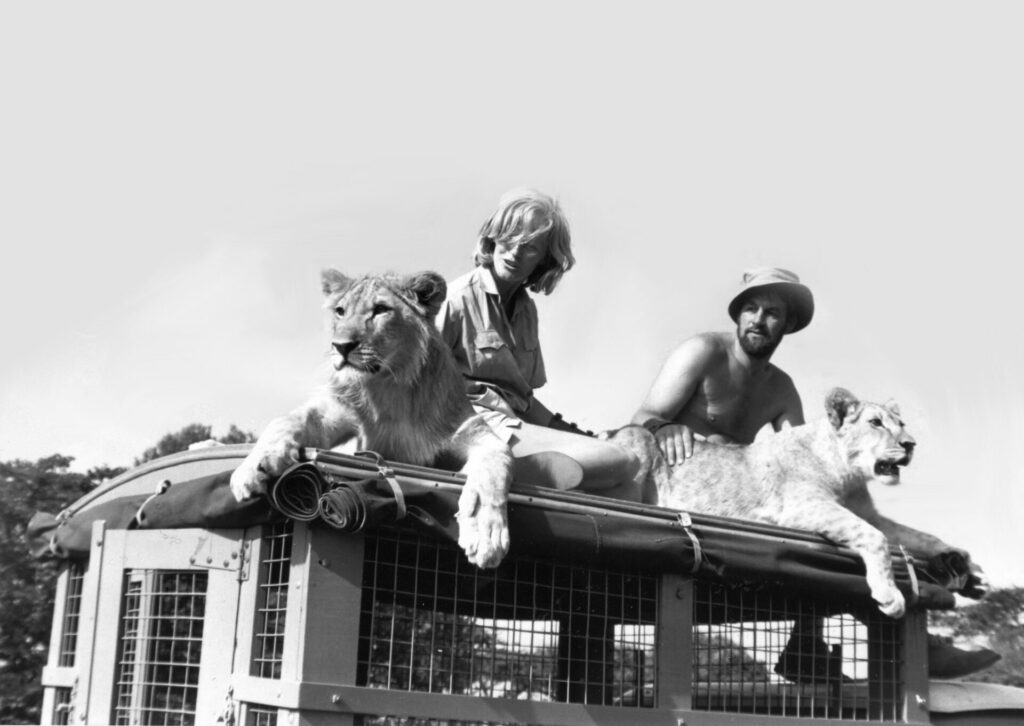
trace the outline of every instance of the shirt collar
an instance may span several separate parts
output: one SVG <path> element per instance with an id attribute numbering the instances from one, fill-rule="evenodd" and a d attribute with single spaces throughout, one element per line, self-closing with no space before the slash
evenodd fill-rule
<path id="1" fill-rule="evenodd" d="M 478 269 L 478 277 L 485 292 L 491 295 L 500 297 L 493 274 L 493 268 L 481 266 Z M 529 297 L 526 289 L 526 285 L 521 285 L 513 295 L 513 308 L 518 307 L 521 303 L 521 301 Z"/>
<path id="2" fill-rule="evenodd" d="M 498 296 L 499 294 L 493 275 L 493 270 L 489 267 L 481 266 L 477 267 L 477 277 L 484 291 L 488 294 Z"/>

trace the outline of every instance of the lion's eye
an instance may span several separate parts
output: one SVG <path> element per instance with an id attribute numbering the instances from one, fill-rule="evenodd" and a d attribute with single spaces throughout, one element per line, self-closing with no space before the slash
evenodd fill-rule
<path id="1" fill-rule="evenodd" d="M 882 426 L 882 422 L 880 418 L 876 417 L 869 420 L 869 424 L 875 427 L 880 427 Z"/>
<path id="2" fill-rule="evenodd" d="M 386 305 L 378 303 L 373 307 L 372 311 L 372 315 L 375 316 L 383 314 L 389 312 L 393 309 Z"/>
<path id="3" fill-rule="evenodd" d="M 338 317 L 343 317 L 345 313 L 345 311 L 344 307 L 339 305 L 334 308 L 334 314 Z"/>

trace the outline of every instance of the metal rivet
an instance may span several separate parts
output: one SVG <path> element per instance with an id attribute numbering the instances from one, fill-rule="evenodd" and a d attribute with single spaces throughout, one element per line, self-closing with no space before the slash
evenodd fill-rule
<path id="1" fill-rule="evenodd" d="M 206 559 L 206 563 L 209 564 L 211 564 L 213 560 L 212 556 L 208 556 Z"/>
<path id="2" fill-rule="evenodd" d="M 919 707 L 923 708 L 927 706 L 927 698 L 920 694 L 915 694 L 915 702 Z"/>
<path id="3" fill-rule="evenodd" d="M 677 599 L 685 599 L 686 595 L 686 589 L 683 587 L 679 587 L 676 592 L 676 595 Z"/>
<path id="4" fill-rule="evenodd" d="M 341 702 L 341 696 L 338 694 L 332 694 L 331 698 L 331 702 L 335 704 L 337 704 Z"/>
<path id="5" fill-rule="evenodd" d="M 189 558 L 189 562 L 192 564 L 195 564 L 196 560 L 196 559 L 194 556 Z"/>

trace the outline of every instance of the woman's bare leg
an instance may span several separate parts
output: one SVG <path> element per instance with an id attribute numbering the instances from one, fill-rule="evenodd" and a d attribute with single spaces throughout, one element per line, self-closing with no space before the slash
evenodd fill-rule
<path id="1" fill-rule="evenodd" d="M 556 451 L 574 458 L 583 468 L 584 476 L 579 489 L 617 498 L 639 501 L 640 491 L 634 480 L 641 464 L 633 453 L 615 444 L 590 437 L 522 422 L 509 443 L 514 456 L 524 456 L 543 451 Z"/>

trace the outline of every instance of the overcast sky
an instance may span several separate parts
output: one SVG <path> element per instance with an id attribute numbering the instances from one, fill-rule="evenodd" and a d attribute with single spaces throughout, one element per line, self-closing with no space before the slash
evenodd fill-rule
<path id="1" fill-rule="evenodd" d="M 0 241 L 4 252 L 0 275 L 0 460 L 70 453 L 79 467 L 128 464 L 163 434 L 193 422 L 255 430 L 301 401 L 322 376 L 326 349 L 318 277 L 326 265 L 351 273 L 434 269 L 450 279 L 470 269 L 476 231 L 507 188 L 529 183 L 559 196 L 569 217 L 578 264 L 552 296 L 537 299 L 549 384 L 537 393 L 548 406 L 592 429 L 623 425 L 638 406 L 667 352 L 692 333 L 730 327 L 726 307 L 747 267 L 776 264 L 796 271 L 815 292 L 818 313 L 810 327 L 784 341 L 774 360 L 794 377 L 809 418 L 819 417 L 826 390 L 839 384 L 870 400 L 897 399 L 920 447 L 901 487 L 874 492 L 885 512 L 971 550 L 998 584 L 1024 584 L 1024 475 L 1018 461 L 1024 440 L 1024 348 L 1019 320 L 1024 179 L 1024 8 L 1015 3 L 621 3 L 618 10 L 586 3 L 437 3 L 267 6 L 214 3 L 64 5 L 7 2 L 0 7 Z"/>

